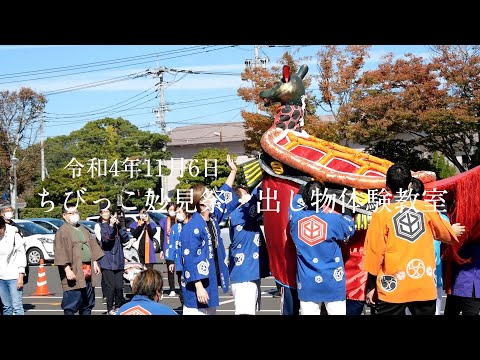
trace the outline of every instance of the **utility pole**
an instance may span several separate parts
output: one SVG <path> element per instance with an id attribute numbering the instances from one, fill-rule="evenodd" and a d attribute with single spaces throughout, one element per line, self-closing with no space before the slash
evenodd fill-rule
<path id="1" fill-rule="evenodd" d="M 17 203 L 18 205 L 17 199 L 18 201 L 17 188 L 17 171 L 16 171 L 19 160 L 15 155 L 15 151 L 14 150 L 14 155 L 10 158 L 11 164 L 13 168 L 14 183 L 13 186 L 13 195 L 11 192 L 11 204 L 14 210 L 15 214 L 15 219 L 18 219 L 18 208 Z"/>
<path id="2" fill-rule="evenodd" d="M 223 148 L 222 133 L 222 131 L 218 131 L 220 132 L 216 132 L 212 133 L 216 136 L 219 136 L 220 138 L 220 148 Z"/>
<path id="3" fill-rule="evenodd" d="M 166 133 L 166 128 L 165 117 L 166 111 L 165 96 L 164 92 L 165 88 L 165 85 L 163 75 L 163 71 L 160 71 L 158 77 L 159 75 L 159 102 L 160 100 L 159 107 L 159 118 L 161 130 L 165 135 Z"/>
<path id="4" fill-rule="evenodd" d="M 266 69 L 267 65 L 269 61 L 268 57 L 262 58 L 260 56 L 260 48 L 264 45 L 254 45 L 254 51 L 253 70 L 254 74 L 258 68 L 261 67 L 265 69 Z M 246 67 L 251 68 L 252 66 L 252 60 L 250 59 L 246 59 L 245 62 Z M 257 115 L 260 112 L 258 102 L 256 105 L 256 111 Z"/>
<path id="5" fill-rule="evenodd" d="M 167 133 L 166 128 L 166 121 L 165 123 L 166 113 L 167 109 L 165 101 L 165 87 L 166 83 L 164 81 L 164 76 L 165 68 L 159 67 L 160 68 L 149 70 L 146 72 L 154 77 L 159 77 L 158 89 L 159 95 L 159 107 L 154 110 L 154 114 L 155 113 L 158 119 L 162 133 L 165 134 Z"/>
<path id="6" fill-rule="evenodd" d="M 164 135 L 168 135 L 165 118 L 166 113 L 167 109 L 165 99 L 165 86 L 169 83 L 164 82 L 164 74 L 167 70 L 159 65 L 157 69 L 149 70 L 146 72 L 154 77 L 159 77 L 158 89 L 159 93 L 159 107 L 153 110 L 157 117 L 160 125 L 161 131 Z M 161 184 L 162 190 L 165 194 L 165 197 L 168 190 L 168 180 L 166 176 L 161 176 Z"/>
<path id="7" fill-rule="evenodd" d="M 44 148 L 44 125 L 43 110 L 42 112 L 40 122 L 40 143 L 41 163 L 41 180 L 44 181 L 46 172 L 45 171 L 45 167 Z"/>

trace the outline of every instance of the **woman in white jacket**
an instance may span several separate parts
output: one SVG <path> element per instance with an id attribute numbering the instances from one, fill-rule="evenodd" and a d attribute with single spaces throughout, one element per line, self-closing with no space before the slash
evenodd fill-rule
<path id="1" fill-rule="evenodd" d="M 0 216 L 0 295 L 3 305 L 3 315 L 24 315 L 23 303 L 22 299 L 23 295 L 23 279 L 26 265 L 25 241 L 20 235 L 17 228 L 6 224 L 4 219 Z"/>

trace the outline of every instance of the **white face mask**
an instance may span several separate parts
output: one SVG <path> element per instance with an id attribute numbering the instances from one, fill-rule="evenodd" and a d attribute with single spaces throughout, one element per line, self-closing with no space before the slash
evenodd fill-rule
<path id="1" fill-rule="evenodd" d="M 77 224 L 80 219 L 80 218 L 79 214 L 74 214 L 70 216 L 70 222 L 75 225 L 76 224 Z"/>
<path id="2" fill-rule="evenodd" d="M 169 216 L 171 217 L 175 217 L 175 213 L 176 215 L 175 211 L 172 210 L 168 212 Z"/>
<path id="3" fill-rule="evenodd" d="M 14 215 L 12 211 L 8 211 L 3 214 L 5 215 L 3 215 L 6 220 L 10 220 L 12 219 Z"/>
<path id="4" fill-rule="evenodd" d="M 176 217 L 177 221 L 182 222 L 185 220 L 185 215 L 182 213 L 177 213 Z"/>

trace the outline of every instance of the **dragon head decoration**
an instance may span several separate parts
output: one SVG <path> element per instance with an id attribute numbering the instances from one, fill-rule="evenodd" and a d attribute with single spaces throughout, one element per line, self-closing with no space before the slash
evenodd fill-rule
<path id="1" fill-rule="evenodd" d="M 282 70 L 283 76 L 280 82 L 277 82 L 273 88 L 261 91 L 259 97 L 265 100 L 265 106 L 268 106 L 275 102 L 279 102 L 283 105 L 302 105 L 302 98 L 305 94 L 305 88 L 303 83 L 303 79 L 308 71 L 308 65 L 302 65 L 298 70 L 296 74 L 291 74 L 289 65 L 284 65 Z"/>

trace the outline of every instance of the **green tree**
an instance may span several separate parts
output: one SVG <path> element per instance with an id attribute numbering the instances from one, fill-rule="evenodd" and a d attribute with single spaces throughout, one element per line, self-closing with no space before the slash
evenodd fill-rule
<path id="1" fill-rule="evenodd" d="M 193 184 L 202 183 L 207 187 L 211 189 L 215 188 L 219 188 L 223 185 L 231 171 L 226 160 L 228 153 L 228 149 L 204 148 L 192 157 L 192 161 L 185 164 L 185 167 L 183 177 L 178 177 L 179 183 L 176 187 L 174 195 L 176 198 L 176 189 L 189 189 Z M 242 180 L 240 173 L 240 168 L 237 164 L 238 169 L 235 184 L 239 184 Z M 215 158 L 217 161 L 217 177 L 211 175 L 214 171 L 213 167 Z M 208 172 L 209 176 L 205 176 L 205 160 L 207 160 Z M 232 155 L 235 160 L 236 156 Z"/>
<path id="2" fill-rule="evenodd" d="M 409 140 L 409 141 L 398 139 L 389 140 L 379 141 L 365 149 L 366 152 L 375 156 L 386 159 L 394 163 L 401 162 L 405 164 L 413 171 L 427 170 L 428 171 L 435 171 L 435 167 L 431 164 L 431 160 L 430 156 L 424 157 L 421 151 L 416 148 L 417 143 L 413 140 Z"/>
<path id="3" fill-rule="evenodd" d="M 115 206 L 118 193 L 122 194 L 125 205 L 127 196 L 124 191 L 132 191 L 136 193 L 129 200 L 137 206 L 145 202 L 144 195 L 150 187 L 158 195 L 161 191 L 161 179 L 158 175 L 158 160 L 164 160 L 170 158 L 170 152 L 166 150 L 166 144 L 169 140 L 168 136 L 142 131 L 128 121 L 121 118 L 105 118 L 87 123 L 83 128 L 68 135 L 48 139 L 46 143 L 46 164 L 50 177 L 42 183 L 37 185 L 35 193 L 40 193 L 45 189 L 50 193 L 50 200 L 55 199 L 56 203 L 64 201 L 66 191 L 76 191 L 86 187 L 88 191 L 85 199 L 90 203 L 101 198 L 108 198 Z M 72 178 L 72 173 L 64 169 L 73 158 L 83 165 L 80 177 Z M 39 204 L 40 198 L 35 194 L 36 198 L 30 200 L 29 205 Z M 128 168 L 129 164 L 134 164 L 139 171 L 130 172 Z M 162 174 L 168 175 L 169 171 L 162 165 Z M 99 166 L 102 170 L 102 175 L 97 174 Z M 150 170 L 148 170 L 148 161 L 150 161 Z"/>
<path id="4" fill-rule="evenodd" d="M 456 174 L 456 168 L 450 164 L 443 155 L 437 151 L 432 154 L 434 155 L 433 156 L 431 162 L 434 166 L 437 177 L 437 179 L 443 179 L 452 176 Z"/>

